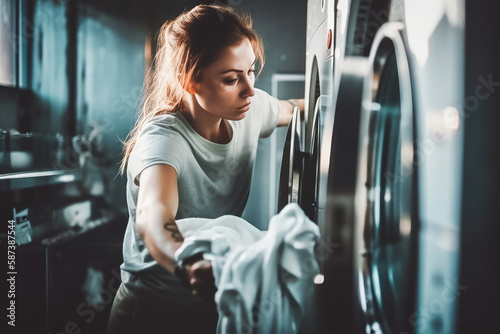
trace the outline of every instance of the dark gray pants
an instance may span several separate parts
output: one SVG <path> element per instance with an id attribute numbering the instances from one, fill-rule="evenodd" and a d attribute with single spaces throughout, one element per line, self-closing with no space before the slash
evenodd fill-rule
<path id="1" fill-rule="evenodd" d="M 150 334 L 157 333 L 167 334 L 186 333 L 200 333 L 207 334 L 216 332 L 217 315 L 215 304 L 211 305 L 203 302 L 182 304 L 166 301 L 163 299 L 152 296 L 146 300 L 140 300 L 130 296 L 125 287 L 121 284 L 118 290 L 112 307 L 107 329 L 107 334 L 139 334 L 146 333 Z"/>

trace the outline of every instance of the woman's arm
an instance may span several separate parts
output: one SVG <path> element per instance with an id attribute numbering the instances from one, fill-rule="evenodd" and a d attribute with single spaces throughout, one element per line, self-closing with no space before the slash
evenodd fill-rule
<path id="1" fill-rule="evenodd" d="M 139 236 L 144 243 L 155 260 L 173 274 L 176 266 L 175 257 L 175 252 L 181 245 L 184 240 L 175 223 L 175 218 L 179 204 L 176 170 L 172 167 L 167 165 L 154 165 L 144 170 L 141 174 L 137 208 L 136 225 Z M 211 262 L 204 260 L 200 260 L 184 267 L 193 293 L 206 300 L 212 301 L 216 290 L 213 276 Z"/>
<path id="2" fill-rule="evenodd" d="M 155 165 L 145 169 L 141 174 L 136 215 L 136 226 L 139 236 L 144 243 L 155 260 L 161 265 L 171 272 L 173 272 L 176 265 L 174 258 L 175 251 L 182 245 L 183 238 L 179 231 L 175 222 L 175 218 L 179 204 L 177 184 L 177 174 L 173 167 L 166 165 Z"/>
<path id="3" fill-rule="evenodd" d="M 294 99 L 290 100 L 280 100 L 281 109 L 278 122 L 278 126 L 288 126 L 289 123 L 292 117 L 293 111 L 295 104 L 296 103 L 299 107 L 301 113 L 305 112 L 304 111 L 304 99 Z"/>

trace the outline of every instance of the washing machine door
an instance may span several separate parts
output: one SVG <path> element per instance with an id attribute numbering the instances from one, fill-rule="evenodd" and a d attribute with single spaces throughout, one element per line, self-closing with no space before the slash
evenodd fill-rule
<path id="1" fill-rule="evenodd" d="M 356 178 L 360 117 L 364 79 L 368 72 L 368 58 L 356 57 L 349 57 L 344 59 L 335 112 L 325 114 L 319 161 L 319 198 L 318 223 L 321 234 L 321 242 L 318 258 L 320 262 L 324 281 L 318 287 L 318 299 L 321 333 L 359 333 L 360 329 L 358 325 L 361 321 L 361 310 L 357 301 L 357 293 L 354 272 L 354 225 Z"/>
<path id="2" fill-rule="evenodd" d="M 415 129 L 410 75 L 405 44 L 402 37 L 403 24 L 398 23 L 387 23 L 380 29 L 375 38 L 370 55 L 370 72 L 365 81 L 361 119 L 356 196 L 356 269 L 359 280 L 359 299 L 364 312 L 367 333 L 399 333 L 403 331 L 412 332 L 412 314 L 415 310 L 416 289 L 418 213 L 417 200 L 417 161 L 414 153 Z"/>
<path id="3" fill-rule="evenodd" d="M 324 114 L 321 110 L 321 97 L 318 97 L 316 101 L 314 110 L 310 142 L 309 141 L 310 153 L 304 154 L 304 172 L 302 185 L 301 207 L 309 218 L 314 222 L 318 223 L 319 197 L 319 193 L 320 173 L 319 169 L 320 163 L 320 159 L 321 139 L 323 132 Z"/>
<path id="4" fill-rule="evenodd" d="M 302 181 L 304 165 L 304 154 L 301 150 L 300 144 L 301 132 L 301 126 L 300 113 L 299 109 L 295 106 L 293 113 L 287 132 L 284 147 L 280 175 L 278 197 L 278 212 L 289 203 L 296 203 L 300 204 L 302 189 Z"/>

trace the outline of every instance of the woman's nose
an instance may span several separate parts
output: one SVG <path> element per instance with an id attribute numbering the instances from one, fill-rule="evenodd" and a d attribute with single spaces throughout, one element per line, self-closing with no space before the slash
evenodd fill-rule
<path id="1" fill-rule="evenodd" d="M 251 97 L 255 95 L 254 86 L 254 81 L 252 78 L 248 77 L 245 79 L 245 83 L 243 88 L 241 94 L 243 97 Z"/>

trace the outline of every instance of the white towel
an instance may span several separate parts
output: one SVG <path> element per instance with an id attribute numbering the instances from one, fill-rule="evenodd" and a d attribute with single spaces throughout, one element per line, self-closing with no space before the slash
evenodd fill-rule
<path id="1" fill-rule="evenodd" d="M 177 222 L 180 232 L 185 238 L 183 245 L 176 251 L 176 259 L 180 261 L 193 254 L 204 251 L 204 258 L 211 261 L 217 290 L 215 298 L 219 314 L 217 333 L 297 333 L 307 312 L 313 310 L 314 285 L 313 281 L 319 270 L 314 254 L 314 247 L 319 237 L 319 228 L 310 221 L 299 206 L 295 204 L 289 204 L 277 215 L 271 219 L 268 231 L 260 231 L 244 220 L 235 216 L 225 216 L 215 219 L 188 218 Z"/>

